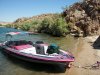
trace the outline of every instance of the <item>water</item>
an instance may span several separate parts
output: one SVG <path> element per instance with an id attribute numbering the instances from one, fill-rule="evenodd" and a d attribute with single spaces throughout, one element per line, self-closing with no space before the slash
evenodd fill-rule
<path id="1" fill-rule="evenodd" d="M 44 75 L 66 75 L 67 71 L 65 73 L 63 67 L 59 65 L 60 66 L 51 65 L 41 64 L 35 63 L 31 63 L 20 60 L 13 57 L 9 56 L 0 50 L 0 75 L 41 75 L 39 74 Z M 49 44 L 54 43 L 60 46 L 61 49 L 67 50 L 71 50 L 74 46 L 76 42 L 76 41 L 73 37 L 69 36 L 65 37 L 53 37 L 49 35 L 43 34 L 39 34 L 37 35 L 33 35 L 27 36 L 29 35 L 25 35 L 18 37 L 16 35 L 14 39 L 24 39 L 33 41 L 33 42 L 38 40 L 42 40 L 47 43 Z M 5 36 L 4 38 L 5 33 L 12 31 L 21 31 L 19 30 L 18 30 L 10 28 L 2 28 L 1 26 L 0 31 L 0 42 L 1 42 L 5 41 Z"/>

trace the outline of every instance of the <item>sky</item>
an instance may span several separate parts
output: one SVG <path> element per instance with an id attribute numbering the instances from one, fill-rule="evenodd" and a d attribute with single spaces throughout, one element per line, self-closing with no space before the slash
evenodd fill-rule
<path id="1" fill-rule="evenodd" d="M 61 13 L 63 11 L 62 7 L 63 7 L 71 5 L 76 2 L 81 1 L 79 0 L 0 0 L 0 22 L 12 22 L 19 18 L 24 17 L 30 17 L 43 14 L 48 13 Z"/>

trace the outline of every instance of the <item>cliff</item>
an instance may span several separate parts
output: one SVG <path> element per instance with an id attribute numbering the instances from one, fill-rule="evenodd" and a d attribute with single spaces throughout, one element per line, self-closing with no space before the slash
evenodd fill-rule
<path id="1" fill-rule="evenodd" d="M 69 24 L 71 32 L 79 35 L 82 34 L 85 36 L 89 35 L 100 34 L 99 32 L 100 28 L 100 0 L 85 0 L 82 2 L 73 4 L 73 5 L 68 8 L 67 7 L 65 11 L 63 11 L 62 16 L 65 17 L 66 22 Z"/>

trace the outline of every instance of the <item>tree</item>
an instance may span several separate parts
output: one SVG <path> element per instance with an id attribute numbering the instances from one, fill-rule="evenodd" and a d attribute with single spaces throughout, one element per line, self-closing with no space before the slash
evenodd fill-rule
<path id="1" fill-rule="evenodd" d="M 67 32 L 68 34 L 68 23 L 67 25 L 64 19 L 60 17 L 58 18 L 59 17 L 55 18 L 57 17 L 53 17 L 51 18 L 45 18 L 41 23 L 41 24 L 39 28 L 39 32 L 42 32 L 54 35 L 55 36 L 65 36 L 66 34 Z"/>
<path id="2" fill-rule="evenodd" d="M 10 28 L 13 26 L 11 24 L 7 24 L 6 26 L 5 24 L 5 27 Z"/>
<path id="3" fill-rule="evenodd" d="M 22 30 L 29 31 L 31 26 L 30 23 L 24 23 L 21 27 Z"/>
<path id="4" fill-rule="evenodd" d="M 53 27 L 52 28 L 52 34 L 56 36 L 65 36 L 66 33 L 68 33 L 68 26 L 64 20 L 63 18 L 60 18 L 56 19 Z"/>

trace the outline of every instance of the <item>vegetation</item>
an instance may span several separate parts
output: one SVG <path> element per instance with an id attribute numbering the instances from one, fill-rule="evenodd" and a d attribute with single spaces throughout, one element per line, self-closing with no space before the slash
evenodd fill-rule
<path id="1" fill-rule="evenodd" d="M 68 26 L 63 18 L 53 18 L 49 19 L 48 18 L 44 19 L 41 23 L 41 24 L 38 30 L 40 32 L 42 32 L 46 33 L 56 36 L 65 36 L 68 32 Z"/>
<path id="2" fill-rule="evenodd" d="M 14 27 L 10 24 L 8 24 L 6 25 L 4 26 L 10 28 L 12 27 L 12 28 Z"/>
<path id="3" fill-rule="evenodd" d="M 0 24 L 1 27 L 3 25 L 1 24 Z"/>
<path id="4" fill-rule="evenodd" d="M 43 18 L 42 19 L 40 18 L 41 19 L 40 21 L 38 17 L 38 19 L 34 19 L 28 20 L 25 19 L 25 22 L 23 18 L 23 20 L 19 19 L 12 24 L 9 24 L 5 26 L 7 27 L 11 27 L 16 29 L 20 29 L 26 31 L 40 32 L 49 34 L 55 36 L 64 36 L 69 32 L 69 28 L 67 27 L 69 27 L 65 20 L 64 21 L 64 17 L 63 19 L 62 16 L 58 14 L 55 14 L 51 16 L 47 16 L 47 15 Z"/>

